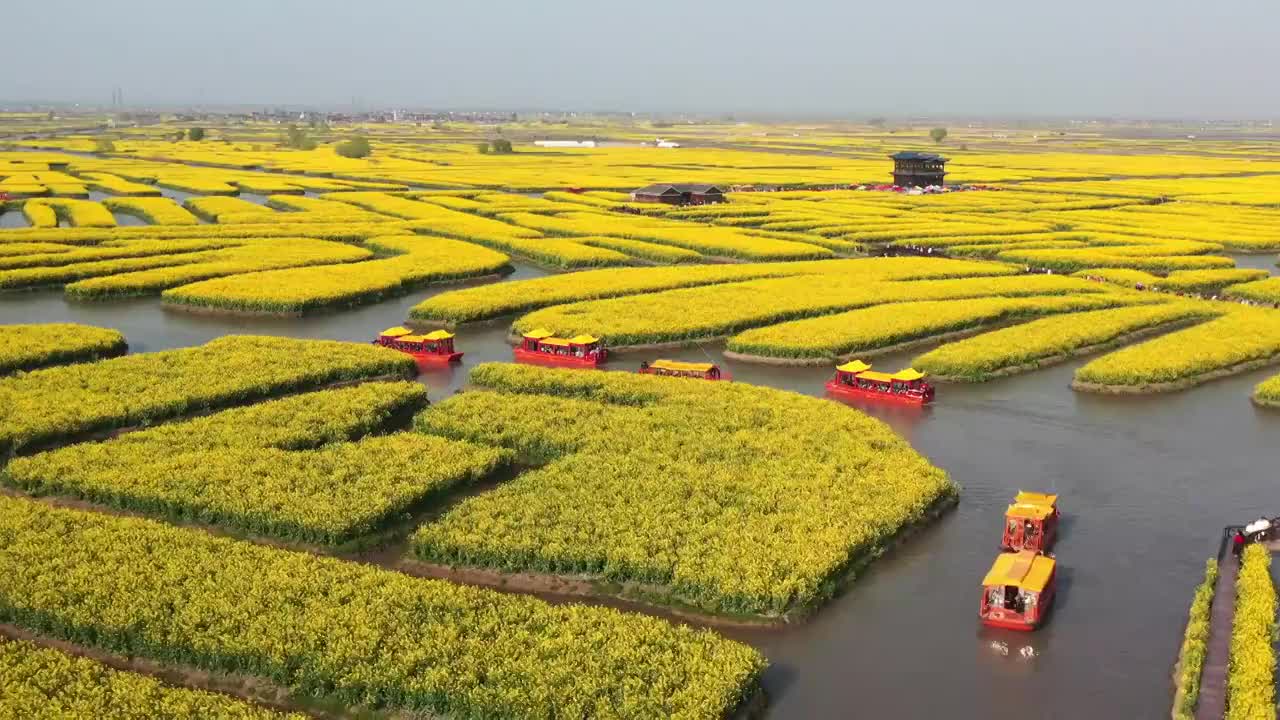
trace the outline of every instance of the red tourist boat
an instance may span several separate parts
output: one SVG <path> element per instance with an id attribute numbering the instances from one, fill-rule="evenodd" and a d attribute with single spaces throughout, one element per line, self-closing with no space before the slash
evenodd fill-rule
<path id="1" fill-rule="evenodd" d="M 402 327 L 394 327 L 383 331 L 373 343 L 382 346 L 397 350 L 413 356 L 419 363 L 444 365 L 460 361 L 464 353 L 454 350 L 454 335 L 444 330 L 437 330 L 424 334 L 415 334 L 412 330 Z"/>
<path id="2" fill-rule="evenodd" d="M 731 376 L 727 373 L 723 373 L 716 364 L 687 362 L 660 359 L 650 363 L 642 363 L 638 372 L 642 374 L 715 380 L 731 380 Z"/>
<path id="3" fill-rule="evenodd" d="M 1056 503 L 1058 495 L 1019 491 L 1014 502 L 1007 507 L 1000 549 L 1015 552 L 1025 550 L 1040 552 L 1049 552 L 1055 542 L 1060 514 Z"/>
<path id="4" fill-rule="evenodd" d="M 555 337 L 551 331 L 541 328 L 523 334 L 522 341 L 514 350 L 515 359 L 519 361 L 571 367 L 597 367 L 606 361 L 608 352 L 599 339 L 585 334 L 566 339 Z"/>
<path id="5" fill-rule="evenodd" d="M 870 365 L 857 359 L 836 367 L 835 376 L 826 383 L 826 390 L 833 395 L 862 398 L 874 398 L 922 405 L 930 403 L 934 400 L 934 388 L 923 380 L 925 374 L 910 368 L 891 374 L 872 371 Z"/>
<path id="6" fill-rule="evenodd" d="M 979 617 L 984 625 L 1013 630 L 1028 631 L 1036 629 L 1044 622 L 1054 597 L 1056 576 L 1054 558 L 1030 550 L 1014 553 L 1003 553 L 997 557 L 992 567 L 983 580 Z"/>

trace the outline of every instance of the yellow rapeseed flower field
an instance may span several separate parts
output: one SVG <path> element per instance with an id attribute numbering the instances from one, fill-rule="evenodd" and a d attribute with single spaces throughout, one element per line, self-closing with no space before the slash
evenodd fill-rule
<path id="1" fill-rule="evenodd" d="M 411 375 L 417 370 L 411 357 L 394 351 L 362 344 L 252 336 L 224 336 L 199 347 L 125 356 L 97 362 L 48 368 L 0 379 L 0 455 L 31 444 L 73 437 L 83 433 L 170 418 L 205 409 L 243 403 L 290 391 L 314 388 L 338 381 L 390 375 Z"/>
<path id="2" fill-rule="evenodd" d="M 0 374 L 72 362 L 98 359 L 120 354 L 128 350 L 124 336 L 115 330 L 71 323 L 46 323 L 42 324 L 24 324 L 0 325 Z"/>
<path id="3" fill-rule="evenodd" d="M 1277 593 L 1269 571 L 1270 557 L 1266 546 L 1253 543 L 1244 550 L 1236 586 L 1236 600 L 1232 629 L 1227 687 L 1227 712 L 1224 720 L 1263 720 L 1276 718 L 1275 680 L 1276 656 L 1274 645 L 1276 631 Z"/>
<path id="4" fill-rule="evenodd" d="M 0 537 L 7 539 L 0 557 L 0 620 L 112 652 L 258 677 L 296 694 L 348 706 L 371 706 L 446 717 L 611 718 L 661 717 L 682 720 L 717 720 L 727 716 L 755 689 L 766 662 L 756 650 L 712 633 L 650 617 L 577 604 L 551 605 L 535 598 L 422 579 L 367 565 L 274 548 L 139 519 L 62 509 L 23 499 L 0 497 Z"/>
<path id="5" fill-rule="evenodd" d="M 111 718 L 115 720 L 152 720 L 156 718 L 218 718 L 224 720 L 307 720 L 301 713 L 281 713 L 218 693 L 166 685 L 155 678 L 138 673 L 117 670 L 91 659 L 72 655 L 24 641 L 13 641 L 0 636 L 0 684 L 5 690 L 0 696 L 0 718 Z"/>
<path id="6" fill-rule="evenodd" d="M 505 464 L 509 452 L 415 433 L 372 436 L 398 416 L 402 422 L 426 404 L 426 389 L 414 383 L 368 383 L 354 387 L 305 394 L 132 433 L 102 443 L 80 444 L 12 461 L 0 473 L 0 480 L 34 495 L 75 495 L 103 504 L 171 518 L 224 525 L 258 534 L 321 544 L 338 544 L 367 533 L 427 497 L 487 476 Z"/>
<path id="7" fill-rule="evenodd" d="M 541 465 L 490 492 L 464 500 L 413 534 L 414 553 L 429 561 L 520 571 L 592 576 L 613 583 L 637 583 L 641 597 L 692 606 L 715 613 L 771 617 L 805 613 L 832 595 L 845 572 L 869 560 L 887 540 L 908 525 L 924 522 L 958 492 L 955 485 L 880 421 L 822 400 L 761 387 L 615 373 L 589 373 L 490 363 L 472 370 L 471 381 L 489 392 L 465 392 L 433 406 L 416 419 L 421 432 L 514 449 L 522 461 Z"/>

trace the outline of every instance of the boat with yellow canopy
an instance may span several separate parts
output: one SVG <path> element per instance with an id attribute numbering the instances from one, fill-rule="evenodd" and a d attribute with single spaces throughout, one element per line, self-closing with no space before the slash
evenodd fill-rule
<path id="1" fill-rule="evenodd" d="M 979 616 L 984 625 L 1000 628 L 1027 631 L 1036 629 L 1045 620 L 1055 594 L 1056 576 L 1056 559 L 1031 550 L 999 554 L 982 582 L 982 593 Z"/>
<path id="2" fill-rule="evenodd" d="M 871 365 L 856 359 L 837 366 L 833 377 L 826 384 L 826 390 L 833 395 L 847 397 L 875 398 L 921 405 L 932 403 L 935 392 L 933 386 L 924 381 L 925 374 L 913 368 L 904 369 L 894 373 L 885 373 L 871 370 Z"/>
<path id="3" fill-rule="evenodd" d="M 698 362 L 687 362 L 663 359 L 659 359 L 651 363 L 642 362 L 638 372 L 642 374 L 715 380 L 731 380 L 730 375 L 721 371 L 717 364 Z"/>
<path id="4" fill-rule="evenodd" d="M 1001 549 L 1011 551 L 1032 550 L 1038 552 L 1049 552 L 1055 542 L 1060 514 L 1057 504 L 1058 495 L 1020 491 L 1013 502 L 1006 508 L 1004 527 L 1002 534 Z"/>
<path id="5" fill-rule="evenodd" d="M 411 329 L 397 326 L 383 331 L 373 343 L 411 355 L 422 365 L 444 365 L 460 361 L 464 353 L 456 351 L 454 344 L 454 334 L 442 329 L 432 331 L 424 334 L 416 333 Z"/>
<path id="6" fill-rule="evenodd" d="M 599 338 L 586 334 L 581 334 L 568 338 L 562 338 L 555 336 L 554 332 L 545 328 L 539 328 L 522 333 L 522 340 L 513 350 L 516 361 L 572 367 L 597 367 L 607 359 L 608 352 Z"/>

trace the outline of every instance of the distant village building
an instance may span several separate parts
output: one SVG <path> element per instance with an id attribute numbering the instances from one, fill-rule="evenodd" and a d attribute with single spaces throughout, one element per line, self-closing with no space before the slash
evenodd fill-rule
<path id="1" fill-rule="evenodd" d="M 597 147 L 597 142 L 593 140 L 584 140 L 580 141 L 572 140 L 539 140 L 534 142 L 535 146 L 553 148 L 592 148 Z"/>
<path id="2" fill-rule="evenodd" d="M 634 190 L 631 194 L 631 200 L 635 202 L 652 202 L 676 205 L 696 205 L 720 203 L 725 202 L 724 190 L 718 186 L 706 184 L 676 184 L 658 183 Z"/>
<path id="3" fill-rule="evenodd" d="M 949 159 L 936 154 L 914 151 L 903 151 L 889 156 L 895 162 L 893 174 L 894 185 L 902 187 L 944 186 L 945 164 Z"/>

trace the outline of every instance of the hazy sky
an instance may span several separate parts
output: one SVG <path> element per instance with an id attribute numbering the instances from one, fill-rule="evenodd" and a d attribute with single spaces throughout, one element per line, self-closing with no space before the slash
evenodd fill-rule
<path id="1" fill-rule="evenodd" d="M 109 103 L 112 86 L 122 86 L 128 103 L 349 104 L 354 96 L 369 106 L 582 109 L 850 114 L 931 114 L 1128 115 L 1222 118 L 1280 116 L 1280 0 L 825 0 L 821 1 L 515 0 L 211 0 L 207 2 L 12 0 L 5 3 L 0 58 L 0 101 L 45 100 Z"/>

